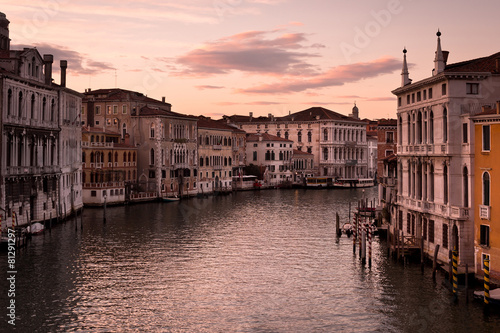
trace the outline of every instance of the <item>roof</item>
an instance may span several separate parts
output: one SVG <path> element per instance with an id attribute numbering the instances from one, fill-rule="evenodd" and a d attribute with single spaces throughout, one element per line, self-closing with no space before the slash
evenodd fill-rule
<path id="1" fill-rule="evenodd" d="M 237 131 L 235 130 L 240 131 L 240 130 L 229 125 L 221 121 L 211 120 L 213 119 L 203 116 L 199 116 L 198 119 L 197 127 L 199 128 L 214 129 L 222 130 Z"/>
<path id="2" fill-rule="evenodd" d="M 311 153 L 305 152 L 300 150 L 294 149 L 293 152 L 293 157 L 297 156 L 308 157 L 312 157 L 315 156 Z"/>
<path id="3" fill-rule="evenodd" d="M 118 100 L 125 101 L 134 101 L 148 103 L 161 103 L 165 104 L 170 105 L 169 103 L 164 103 L 158 100 L 148 97 L 142 93 L 123 89 L 119 88 L 107 88 L 109 89 L 87 90 L 84 94 L 87 99 L 92 97 L 94 101 L 114 101 Z"/>
<path id="4" fill-rule="evenodd" d="M 143 107 L 139 109 L 139 112 L 135 111 L 132 111 L 132 116 L 162 116 L 173 117 L 188 118 L 194 120 L 192 117 L 171 111 L 160 108 L 156 108 L 147 106 L 143 106 Z"/>
<path id="5" fill-rule="evenodd" d="M 259 137 L 262 137 L 262 141 L 276 141 L 293 143 L 293 141 L 291 140 L 286 139 L 273 135 L 266 133 L 250 133 L 248 134 L 247 135 L 247 142 L 255 142 L 260 141 Z"/>
<path id="6" fill-rule="evenodd" d="M 500 52 L 488 56 L 465 61 L 457 63 L 446 65 L 444 72 L 453 72 L 451 73 L 460 72 L 484 72 L 499 73 L 496 66 L 496 59 L 500 58 Z"/>
<path id="7" fill-rule="evenodd" d="M 379 119 L 377 123 L 378 126 L 397 126 L 397 119 Z"/>
<path id="8" fill-rule="evenodd" d="M 325 108 L 321 107 L 311 107 L 311 108 L 291 114 L 281 117 L 263 117 L 265 116 L 253 117 L 240 115 L 226 116 L 224 118 L 229 118 L 232 122 L 236 123 L 259 122 L 287 122 L 291 121 L 302 122 L 324 120 L 332 120 L 345 121 L 356 122 L 364 124 L 364 122 L 358 119 L 353 118 Z"/>

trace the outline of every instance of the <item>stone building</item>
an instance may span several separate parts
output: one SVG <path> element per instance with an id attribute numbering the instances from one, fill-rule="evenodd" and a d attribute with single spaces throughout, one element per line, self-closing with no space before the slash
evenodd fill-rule
<path id="1" fill-rule="evenodd" d="M 199 178 L 200 187 L 199 192 L 204 194 L 214 192 L 232 190 L 232 186 L 233 168 L 239 164 L 240 159 L 236 160 L 233 154 L 234 148 L 237 147 L 239 152 L 239 144 L 245 142 L 235 142 L 236 138 L 236 133 L 241 131 L 228 125 L 223 122 L 213 120 L 203 116 L 199 116 L 197 124 L 198 131 Z"/>
<path id="2" fill-rule="evenodd" d="M 147 192 L 156 196 L 192 195 L 197 193 L 197 134 L 196 119 L 172 111 L 171 104 L 165 102 L 165 97 L 160 101 L 148 97 L 141 93 L 122 89 L 115 88 L 111 89 L 87 90 L 84 95 L 82 112 L 84 124 L 89 128 L 98 127 L 105 131 L 119 133 L 120 137 L 119 143 L 126 143 L 137 148 L 137 175 L 129 180 L 132 192 Z"/>
<path id="3" fill-rule="evenodd" d="M 247 135 L 247 162 L 255 165 L 265 170 L 263 177 L 264 183 L 266 185 L 276 186 L 293 180 L 292 168 L 293 146 L 293 141 L 266 133 L 251 133 Z"/>
<path id="4" fill-rule="evenodd" d="M 80 125 L 81 94 L 66 87 L 66 75 L 67 61 L 61 60 L 61 81 L 59 85 L 53 82 L 52 73 L 53 55 L 41 56 L 36 48 L 25 48 L 21 50 L 10 50 L 9 22 L 4 14 L 0 13 L 0 75 L 1 153 L 2 159 L 0 169 L 0 206 L 8 218 L 15 212 L 18 218 L 18 224 L 42 220 L 51 217 L 63 217 L 81 208 L 82 203 Z"/>
<path id="5" fill-rule="evenodd" d="M 314 154 L 314 175 L 327 175 L 345 178 L 365 178 L 368 174 L 367 166 L 368 162 L 366 131 L 366 123 L 354 117 L 349 117 L 321 107 L 313 107 L 306 110 L 280 117 L 275 117 L 270 114 L 266 117 L 258 117 L 254 118 L 252 114 L 248 116 L 227 116 L 223 117 L 229 122 L 235 124 L 248 133 L 266 133 L 292 141 L 294 149 Z M 352 113 L 358 117 L 358 111 L 356 105 Z"/>
<path id="6" fill-rule="evenodd" d="M 437 45 L 432 76 L 416 82 L 410 81 L 406 57 L 406 48 L 404 54 L 401 86 L 393 91 L 397 98 L 397 136 L 398 174 L 397 219 L 396 228 L 418 241 L 423 237 L 424 243 L 424 250 L 428 255 L 432 255 L 439 244 L 438 261 L 448 263 L 450 251 L 455 247 L 459 250 L 459 265 L 461 272 L 467 263 L 471 268 L 474 263 L 474 229 L 473 225 L 474 208 L 469 190 L 473 188 L 474 174 L 474 144 L 471 126 L 470 116 L 481 109 L 481 105 L 495 102 L 494 96 L 499 96 L 500 88 L 499 61 L 500 53 L 452 64 L 447 64 L 448 52 L 441 50 L 441 33 L 437 32 Z"/>
<path id="7" fill-rule="evenodd" d="M 82 166 L 83 202 L 87 205 L 101 205 L 105 202 L 111 204 L 118 204 L 125 203 L 130 197 L 131 184 L 133 180 L 137 178 L 137 148 L 127 142 L 128 136 L 127 133 L 125 142 L 121 142 L 119 133 L 96 127 L 88 127 L 84 126 L 82 132 Z"/>

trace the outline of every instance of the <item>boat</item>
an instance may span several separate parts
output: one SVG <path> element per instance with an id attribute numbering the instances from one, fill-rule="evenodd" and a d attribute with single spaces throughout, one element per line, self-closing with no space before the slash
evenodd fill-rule
<path id="1" fill-rule="evenodd" d="M 495 288 L 497 289 L 490 290 L 489 295 L 490 293 L 489 303 L 495 305 L 499 305 L 500 307 L 500 288 Z M 484 301 L 484 292 L 483 290 L 481 291 L 474 291 L 474 298 L 478 300 Z"/>
<path id="2" fill-rule="evenodd" d="M 176 196 L 172 196 L 170 197 L 162 197 L 162 201 L 165 202 L 172 202 L 179 201 L 180 199 L 180 198 Z"/>
<path id="3" fill-rule="evenodd" d="M 34 235 L 43 233 L 45 227 L 43 224 L 36 222 L 38 223 L 33 223 L 32 225 L 27 227 L 26 229 L 29 234 Z"/>
<path id="4" fill-rule="evenodd" d="M 305 184 L 307 188 L 315 188 L 319 189 L 324 188 L 329 188 L 333 187 L 334 183 L 333 178 L 331 177 L 324 176 L 320 176 L 318 177 L 307 177 L 306 180 L 306 184 Z"/>
<path id="5" fill-rule="evenodd" d="M 346 223 L 344 224 L 343 224 L 342 228 L 342 232 L 343 232 L 349 237 L 351 236 L 353 227 L 350 223 Z"/>
<path id="6" fill-rule="evenodd" d="M 368 178 L 351 179 L 343 178 L 337 178 L 333 184 L 333 187 L 338 188 L 356 188 L 373 187 L 375 184 L 374 179 Z"/>

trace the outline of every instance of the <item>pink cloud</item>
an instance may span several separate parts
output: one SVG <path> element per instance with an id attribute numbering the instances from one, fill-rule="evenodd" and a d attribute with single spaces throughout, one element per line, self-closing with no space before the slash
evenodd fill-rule
<path id="1" fill-rule="evenodd" d="M 195 87 L 200 90 L 213 89 L 224 89 L 224 87 L 222 86 L 206 85 L 199 85 Z"/>
<path id="2" fill-rule="evenodd" d="M 372 61 L 338 66 L 332 68 L 325 72 L 320 74 L 302 78 L 292 78 L 285 81 L 259 85 L 251 88 L 238 90 L 238 92 L 248 94 L 273 94 L 280 93 L 301 92 L 310 89 L 316 89 L 334 86 L 341 86 L 347 83 L 351 83 L 385 74 L 391 73 L 401 68 L 401 61 L 392 57 L 383 57 Z"/>
<path id="3" fill-rule="evenodd" d="M 178 57 L 173 61 L 182 68 L 174 72 L 175 75 L 182 76 L 204 77 L 219 74 L 227 74 L 236 71 L 267 75 L 310 75 L 317 73 L 317 69 L 306 60 L 319 55 L 300 51 L 306 47 L 301 44 L 307 42 L 306 36 L 301 33 L 284 33 L 278 36 L 273 35 L 278 31 L 247 31 L 207 43 L 199 48 L 190 51 Z"/>
<path id="4" fill-rule="evenodd" d="M 367 101 L 394 101 L 397 99 L 394 97 L 372 97 L 374 98 L 370 98 L 364 99 Z"/>

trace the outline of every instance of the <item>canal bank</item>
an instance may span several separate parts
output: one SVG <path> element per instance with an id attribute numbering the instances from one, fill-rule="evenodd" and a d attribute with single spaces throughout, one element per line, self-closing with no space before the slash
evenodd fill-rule
<path id="1" fill-rule="evenodd" d="M 238 192 L 234 195 L 185 200 L 171 203 L 149 203 L 108 208 L 107 223 L 102 223 L 102 209 L 84 209 L 84 229 L 76 228 L 73 221 L 59 225 L 49 233 L 34 237 L 29 246 L 20 250 L 16 257 L 18 273 L 16 299 L 19 329 L 26 331 L 169 331 L 202 332 L 324 332 L 347 331 L 419 332 L 430 331 L 448 332 L 493 331 L 500 326 L 500 319 L 493 314 L 484 317 L 481 306 L 475 303 L 452 303 L 449 291 L 442 284 L 444 277 L 438 273 L 434 282 L 430 270 L 421 273 L 418 265 L 401 265 L 387 259 L 386 244 L 374 238 L 372 268 L 362 265 L 358 256 L 352 254 L 352 240 L 344 236 L 336 239 L 335 212 L 339 213 L 341 222 L 348 219 L 348 203 L 362 198 L 363 192 L 355 190 L 340 191 L 276 190 L 274 191 Z M 0 269 L 6 273 L 6 257 L 2 253 Z M 7 281 L 1 278 L 0 287 L 4 291 Z M 6 306 L 2 297 L 0 307 Z"/>

